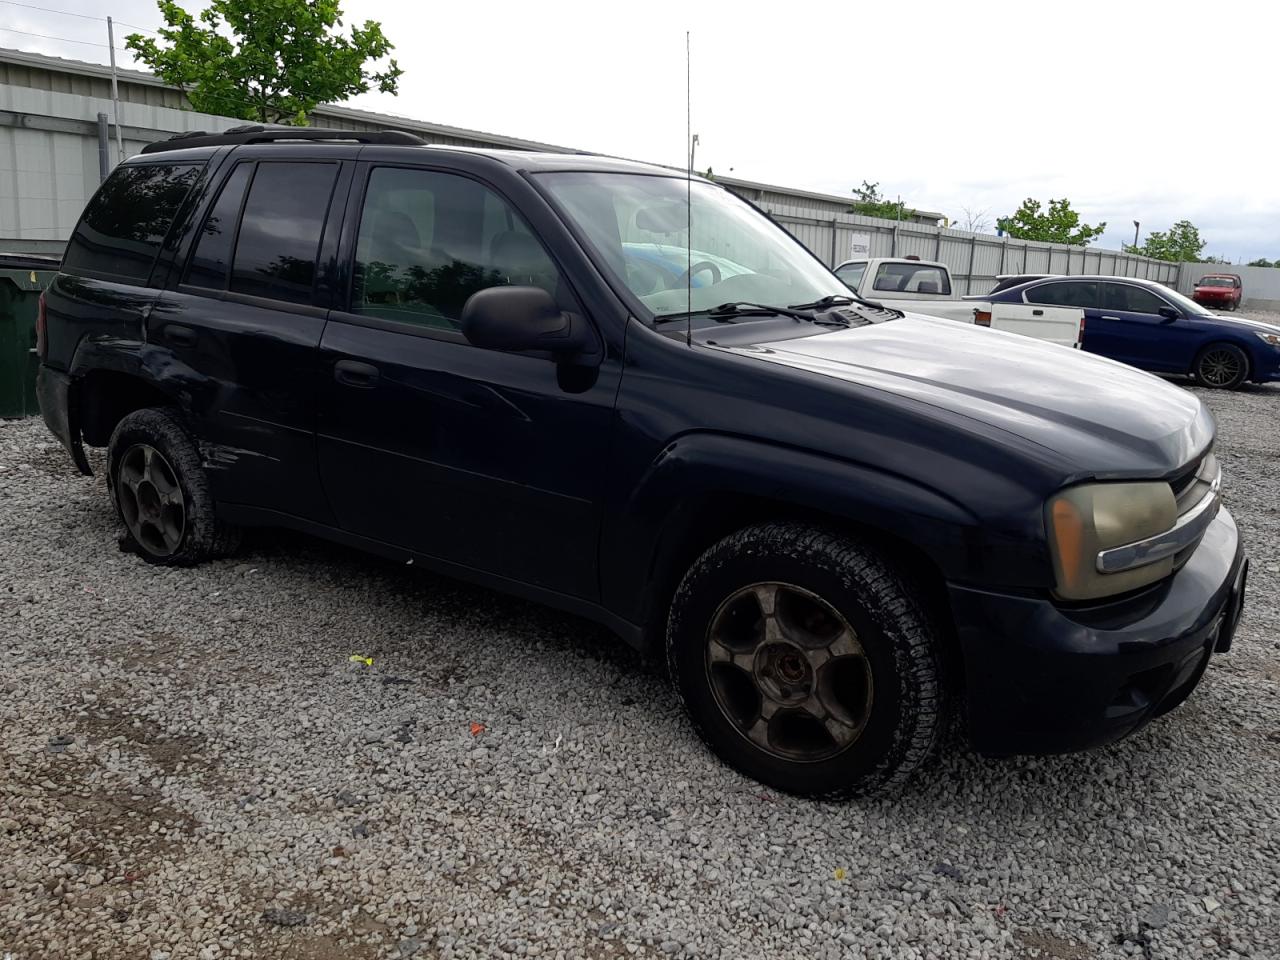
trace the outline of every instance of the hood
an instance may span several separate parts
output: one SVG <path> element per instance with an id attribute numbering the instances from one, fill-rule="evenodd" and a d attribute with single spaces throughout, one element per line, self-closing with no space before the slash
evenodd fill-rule
<path id="1" fill-rule="evenodd" d="M 1218 314 L 1212 314 L 1207 317 L 1216 323 L 1240 331 L 1256 331 L 1280 335 L 1280 325 L 1228 315 Z"/>
<path id="2" fill-rule="evenodd" d="M 1194 288 L 1196 293 L 1229 296 L 1235 294 L 1235 289 L 1231 287 L 1226 287 L 1210 285 L 1203 285 L 1197 284 Z"/>
<path id="3" fill-rule="evenodd" d="M 1214 437 L 1214 421 L 1199 398 L 1154 376 L 1111 360 L 1014 334 L 910 314 L 906 318 L 825 334 L 728 349 L 949 410 L 1025 439 L 1064 459 L 1072 478 L 1158 477 L 1185 466 L 1206 449 Z"/>

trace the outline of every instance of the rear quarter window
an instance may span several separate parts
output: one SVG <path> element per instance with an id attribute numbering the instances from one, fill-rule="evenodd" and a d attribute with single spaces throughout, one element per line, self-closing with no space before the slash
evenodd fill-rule
<path id="1" fill-rule="evenodd" d="M 146 284 L 161 245 L 173 225 L 175 215 L 198 179 L 203 164 L 134 164 L 117 167 L 90 201 L 68 244 L 62 271 L 139 284 Z"/>

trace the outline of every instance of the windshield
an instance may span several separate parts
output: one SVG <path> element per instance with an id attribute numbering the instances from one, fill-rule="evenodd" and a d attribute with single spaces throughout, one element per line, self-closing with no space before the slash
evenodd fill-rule
<path id="1" fill-rule="evenodd" d="M 829 295 L 848 294 L 846 288 L 783 230 L 729 192 L 711 184 L 672 177 L 592 172 L 563 172 L 538 175 L 582 232 L 598 255 L 655 316 L 710 309 L 726 302 L 746 301 L 773 306 L 807 303 Z M 690 190 L 692 201 L 692 244 L 689 240 L 689 208 L 685 191 Z"/>
<path id="2" fill-rule="evenodd" d="M 1235 284 L 1232 279 L 1224 277 L 1204 277 L 1199 282 L 1200 286 L 1227 287 L 1231 287 Z"/>
<path id="3" fill-rule="evenodd" d="M 1206 313 L 1205 306 L 1197 303 L 1190 299 L 1163 285 L 1158 285 L 1158 291 L 1160 295 L 1169 300 L 1177 307 L 1186 313 L 1201 315 Z"/>

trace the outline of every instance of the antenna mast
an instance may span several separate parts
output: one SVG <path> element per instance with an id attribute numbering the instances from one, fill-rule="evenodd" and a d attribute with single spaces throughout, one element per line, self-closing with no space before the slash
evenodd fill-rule
<path id="1" fill-rule="evenodd" d="M 693 153 L 691 119 L 691 70 L 690 33 L 686 30 L 686 88 L 687 110 L 686 147 L 688 151 L 687 184 L 687 234 L 686 243 L 687 261 L 686 278 L 687 300 L 686 331 L 686 345 L 691 347 L 692 294 L 691 290 L 692 276 L 691 272 L 692 262 L 692 214 L 691 197 Z"/>

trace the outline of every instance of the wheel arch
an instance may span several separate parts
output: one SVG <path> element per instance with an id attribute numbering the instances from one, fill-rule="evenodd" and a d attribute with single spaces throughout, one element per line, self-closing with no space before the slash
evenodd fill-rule
<path id="1" fill-rule="evenodd" d="M 147 407 L 179 406 L 175 383 L 167 389 L 152 371 L 173 369 L 173 363 L 155 362 L 166 358 L 156 355 L 155 349 L 140 341 L 117 339 L 98 339 L 89 337 L 82 340 L 76 349 L 69 371 L 74 384 L 74 405 L 81 438 L 88 446 L 105 447 L 116 425 L 128 414 Z"/>
<path id="2" fill-rule="evenodd" d="M 139 409 L 174 405 L 173 398 L 153 383 L 135 373 L 106 369 L 93 369 L 77 379 L 76 399 L 81 437 L 89 446 L 100 447 L 106 446 L 116 426 L 129 414 Z"/>
<path id="3" fill-rule="evenodd" d="M 646 650 L 654 654 L 662 648 L 667 609 L 682 577 L 698 557 L 717 542 L 745 528 L 765 522 L 780 522 L 819 527 L 840 533 L 864 543 L 886 558 L 912 589 L 918 590 L 922 605 L 944 633 L 952 634 L 945 575 L 936 561 L 923 548 L 883 528 L 811 506 L 741 492 L 725 491 L 691 498 L 681 503 L 669 518 L 650 558 L 644 621 Z"/>
<path id="4" fill-rule="evenodd" d="M 662 644 L 667 609 L 683 574 L 701 553 L 728 535 L 756 523 L 781 521 L 823 527 L 855 538 L 882 553 L 918 591 L 931 616 L 949 630 L 946 558 L 976 555 L 969 533 L 978 523 L 977 517 L 953 499 L 909 480 L 802 451 L 733 437 L 701 435 L 672 444 L 649 472 L 625 512 L 636 536 L 641 530 L 649 549 L 642 556 L 620 561 L 629 576 L 646 584 L 634 619 L 643 626 L 645 649 L 655 652 Z"/>
<path id="5" fill-rule="evenodd" d="M 1253 345 L 1235 332 L 1215 334 L 1198 347 L 1193 359 L 1191 375 L 1199 380 L 1199 368 L 1201 360 L 1211 349 L 1225 345 L 1237 348 L 1244 354 L 1246 363 L 1246 371 L 1240 383 L 1248 382 L 1258 367 L 1258 361 L 1254 354 Z"/>

